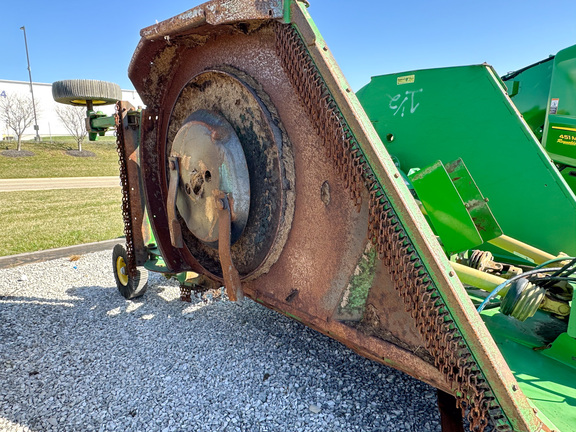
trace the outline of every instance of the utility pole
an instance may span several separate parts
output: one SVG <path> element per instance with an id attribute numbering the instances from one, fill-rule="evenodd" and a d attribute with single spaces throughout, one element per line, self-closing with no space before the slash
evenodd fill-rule
<path id="1" fill-rule="evenodd" d="M 24 31 L 24 36 L 26 52 L 28 68 L 31 94 L 33 106 L 34 116 L 34 128 L 36 132 L 35 141 L 40 142 L 41 140 L 39 134 L 39 129 L 37 119 L 36 107 L 34 98 L 33 85 L 32 80 L 30 63 L 27 42 L 25 25 L 19 28 Z"/>

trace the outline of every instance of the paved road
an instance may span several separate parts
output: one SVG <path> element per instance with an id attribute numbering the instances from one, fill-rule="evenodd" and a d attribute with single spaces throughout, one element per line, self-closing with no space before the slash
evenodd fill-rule
<path id="1" fill-rule="evenodd" d="M 29 190 L 71 189 L 74 188 L 92 188 L 115 187 L 120 185 L 118 176 L 104 176 L 102 177 L 78 177 L 56 178 L 43 178 L 21 179 L 0 179 L 0 192 L 5 192 Z"/>

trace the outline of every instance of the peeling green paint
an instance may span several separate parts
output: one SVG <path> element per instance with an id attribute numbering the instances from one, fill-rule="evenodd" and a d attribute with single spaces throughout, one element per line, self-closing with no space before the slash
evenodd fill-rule
<path id="1" fill-rule="evenodd" d="M 339 307 L 338 314 L 340 319 L 347 320 L 361 320 L 363 316 L 365 307 L 369 292 L 373 284 L 375 275 L 376 250 L 369 242 L 367 247 L 359 260 L 348 285 L 342 296 Z"/>

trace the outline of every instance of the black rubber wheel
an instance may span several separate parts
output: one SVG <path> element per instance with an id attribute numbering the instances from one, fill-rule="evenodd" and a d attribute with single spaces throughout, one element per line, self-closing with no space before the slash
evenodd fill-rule
<path id="1" fill-rule="evenodd" d="M 137 267 L 137 273 L 135 278 L 130 277 L 127 272 L 127 255 L 125 247 L 121 244 L 116 244 L 113 250 L 112 264 L 116 284 L 121 295 L 127 299 L 133 299 L 143 295 L 147 289 L 148 271 L 142 267 Z"/>
<path id="2" fill-rule="evenodd" d="M 92 101 L 93 105 L 104 105 L 113 104 L 122 99 L 122 93 L 120 88 L 117 84 L 109 82 L 94 80 L 64 80 L 52 83 L 52 94 L 55 101 L 60 103 L 79 106 L 86 106 L 88 101 Z"/>

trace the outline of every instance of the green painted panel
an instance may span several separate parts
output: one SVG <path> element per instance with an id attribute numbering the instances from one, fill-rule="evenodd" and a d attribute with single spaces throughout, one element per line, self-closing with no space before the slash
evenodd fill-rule
<path id="1" fill-rule="evenodd" d="M 403 170 L 428 166 L 438 160 L 450 161 L 462 158 L 483 195 L 489 199 L 490 207 L 504 233 L 553 254 L 562 251 L 571 255 L 576 253 L 576 198 L 506 94 L 504 86 L 489 65 L 469 66 L 417 71 L 375 77 L 356 94 L 390 153 L 398 158 Z"/>
<path id="2" fill-rule="evenodd" d="M 482 316 L 496 343 L 507 362 L 521 389 L 532 402 L 554 425 L 559 431 L 573 431 L 576 424 L 576 389 L 573 385 L 576 381 L 576 369 L 544 355 L 542 349 L 555 339 L 557 334 L 561 332 L 565 325 L 544 313 L 539 312 L 532 318 L 525 322 L 521 322 L 500 313 L 498 308 L 482 312 Z"/>
<path id="3" fill-rule="evenodd" d="M 576 339 L 567 333 L 563 333 L 553 342 L 551 347 L 543 351 L 543 355 L 554 359 L 576 370 Z"/>
<path id="4" fill-rule="evenodd" d="M 483 241 L 486 242 L 502 235 L 503 233 L 492 213 L 488 204 L 488 199 L 483 196 L 463 161 L 460 159 L 446 165 L 446 169 L 464 202 L 464 204 L 473 221 L 475 226 Z"/>
<path id="5" fill-rule="evenodd" d="M 555 115 L 548 115 L 548 127 L 546 135 L 546 150 L 556 162 L 572 166 L 576 165 L 576 117 L 572 117 Z"/>
<path id="6" fill-rule="evenodd" d="M 457 188 L 456 183 L 461 183 L 466 194 L 474 196 L 466 181 L 462 182 L 461 180 L 471 180 L 465 168 L 463 173 L 458 166 L 458 162 L 450 164 L 456 172 L 456 181 L 452 179 L 454 173 L 449 174 L 441 161 L 437 162 L 410 175 L 409 177 L 425 209 L 428 217 L 436 233 L 440 236 L 444 249 L 449 255 L 455 253 L 464 251 L 482 244 L 484 241 L 472 217 L 467 208 L 468 201 L 464 202 L 465 198 Z"/>
<path id="7" fill-rule="evenodd" d="M 571 189 L 576 193 L 576 168 L 568 166 L 564 168 L 561 172 L 562 176 Z"/>
<path id="8" fill-rule="evenodd" d="M 547 108 L 548 115 L 544 128 L 543 143 L 547 151 L 555 161 L 576 167 L 576 45 L 558 52 L 554 59 L 554 64 L 550 86 L 550 93 Z"/>
<path id="9" fill-rule="evenodd" d="M 552 73 L 554 63 L 551 57 L 535 64 L 506 75 L 502 79 L 508 89 L 508 93 L 529 126 L 539 140 L 541 140 L 543 132 L 547 111 Z"/>

